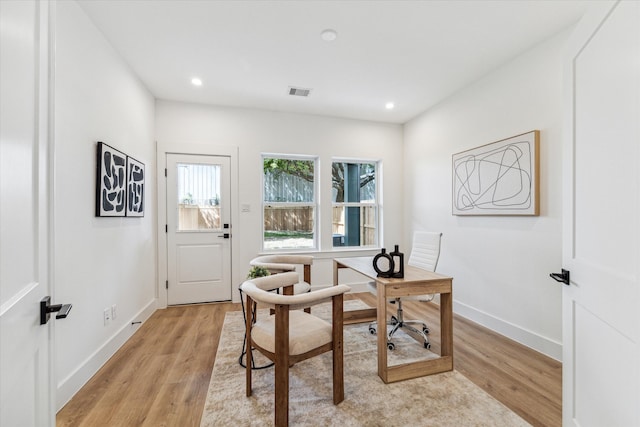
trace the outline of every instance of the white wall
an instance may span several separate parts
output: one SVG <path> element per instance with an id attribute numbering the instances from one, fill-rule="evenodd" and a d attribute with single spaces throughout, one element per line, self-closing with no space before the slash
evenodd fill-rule
<path id="1" fill-rule="evenodd" d="M 443 247 L 438 270 L 454 277 L 454 310 L 458 313 L 557 359 L 561 359 L 561 286 L 547 276 L 561 268 L 561 217 L 562 49 L 569 32 L 565 32 L 531 49 L 405 125 L 405 219 L 407 239 L 414 230 L 443 231 Z M 452 185 L 451 154 L 529 131 L 540 129 L 541 150 L 540 165 L 541 212 L 539 217 L 473 217 L 451 216 Z"/>
<path id="2" fill-rule="evenodd" d="M 130 325 L 133 320 L 145 320 L 155 309 L 155 282 L 156 272 L 155 249 L 155 152 L 153 135 L 154 99 L 115 52 L 76 3 L 64 1 L 57 4 L 55 103 L 55 165 L 54 228 L 55 238 L 54 281 L 56 301 L 74 304 L 68 319 L 55 322 L 56 345 L 57 409 L 61 408 L 138 327 Z M 145 218 L 95 218 L 94 213 L 96 173 L 96 141 L 102 141 L 147 164 Z M 117 318 L 105 326 L 103 322 L 103 309 L 117 304 Z"/>
<path id="3" fill-rule="evenodd" d="M 402 153 L 402 126 L 337 118 L 181 103 L 158 100 L 156 104 L 156 137 L 160 146 L 168 144 L 201 144 L 211 146 L 237 147 L 239 177 L 238 181 L 239 197 L 233 201 L 232 208 L 239 212 L 239 205 L 250 204 L 250 212 L 240 212 L 237 224 L 233 224 L 233 255 L 232 280 L 235 288 L 246 276 L 249 261 L 261 252 L 262 223 L 261 204 L 262 152 L 313 155 L 319 156 L 320 172 L 320 221 L 322 230 L 331 230 L 331 167 L 332 157 L 366 158 L 382 161 L 383 177 L 384 244 L 390 246 L 396 243 L 402 245 L 403 158 Z M 317 258 L 312 269 L 312 285 L 328 285 L 332 283 L 332 259 L 336 252 L 331 252 L 331 233 L 324 232 L 322 244 L 323 253 L 314 253 Z M 160 284 L 164 284 L 164 278 L 158 277 Z M 162 285 L 159 292 L 165 292 Z"/>
<path id="4" fill-rule="evenodd" d="M 161 143 L 237 147 L 238 197 L 232 204 L 238 216 L 234 229 L 233 285 L 244 279 L 249 261 L 261 251 L 261 152 L 318 155 L 321 169 L 321 228 L 330 228 L 330 166 L 332 157 L 381 159 L 383 166 L 383 243 L 387 248 L 397 243 L 407 254 L 413 229 L 441 230 L 444 234 L 443 251 L 438 270 L 454 277 L 455 311 L 558 359 L 561 353 L 561 288 L 547 276 L 561 267 L 560 141 L 561 137 L 561 48 L 567 34 L 562 34 L 531 50 L 403 126 L 336 118 L 156 101 L 118 56 L 74 1 L 57 3 L 55 155 L 55 243 L 54 275 L 56 300 L 75 304 L 69 318 L 56 323 L 56 370 L 58 378 L 57 406 L 61 407 L 136 330 L 133 320 L 146 320 L 156 307 L 156 292 L 163 293 L 164 278 L 156 274 L 156 173 L 154 137 Z M 541 130 L 541 216 L 528 218 L 498 217 L 455 217 L 451 215 L 451 154 L 533 129 Z M 146 216 L 141 219 L 94 218 L 96 144 L 99 139 L 145 162 L 147 171 Z M 320 286 L 332 283 L 332 256 L 353 254 L 331 252 L 330 234 L 326 232 L 311 281 Z M 103 326 L 103 308 L 118 305 L 118 318 Z M 250 204 L 251 212 L 238 211 L 243 204 Z"/>

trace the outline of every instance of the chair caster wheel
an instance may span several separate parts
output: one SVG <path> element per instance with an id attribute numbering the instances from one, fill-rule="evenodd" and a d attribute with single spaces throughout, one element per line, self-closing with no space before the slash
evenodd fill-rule
<path id="1" fill-rule="evenodd" d="M 390 319 L 391 326 L 392 325 L 396 325 L 398 322 L 398 320 L 396 316 L 392 315 Z"/>
<path id="2" fill-rule="evenodd" d="M 424 348 L 426 349 L 430 349 L 431 348 L 431 344 L 429 342 L 425 342 L 424 344 Z"/>
<path id="3" fill-rule="evenodd" d="M 422 331 L 424 332 L 422 333 L 429 334 L 430 332 L 430 331 L 428 327 L 423 327 Z"/>
<path id="4" fill-rule="evenodd" d="M 369 327 L 369 333 L 372 335 L 376 335 L 376 329 L 372 327 Z"/>
<path id="5" fill-rule="evenodd" d="M 389 350 L 393 351 L 395 348 L 395 344 L 392 342 L 388 342 L 387 345 L 388 350 Z"/>

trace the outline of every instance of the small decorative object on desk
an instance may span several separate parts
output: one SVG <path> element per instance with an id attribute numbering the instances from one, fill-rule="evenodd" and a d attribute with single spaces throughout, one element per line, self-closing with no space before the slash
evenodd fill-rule
<path id="1" fill-rule="evenodd" d="M 373 261 L 373 267 L 377 273 L 377 277 L 389 278 L 393 277 L 394 271 L 394 262 L 393 258 L 390 254 L 386 253 L 386 249 L 382 248 L 380 253 L 374 256 Z M 380 261 L 382 261 L 382 269 L 379 265 Z"/>
<path id="2" fill-rule="evenodd" d="M 260 277 L 269 276 L 270 274 L 269 270 L 263 267 L 259 266 L 253 266 L 249 271 L 247 278 L 250 279 Z"/>
<path id="3" fill-rule="evenodd" d="M 389 253 L 393 261 L 392 265 L 396 264 L 395 265 L 392 276 L 390 277 L 397 278 L 404 278 L 404 254 L 399 251 L 399 245 L 395 245 L 394 251 Z"/>

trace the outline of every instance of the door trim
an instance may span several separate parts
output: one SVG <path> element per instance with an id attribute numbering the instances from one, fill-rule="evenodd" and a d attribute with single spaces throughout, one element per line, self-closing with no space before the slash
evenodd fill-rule
<path id="1" fill-rule="evenodd" d="M 156 295 L 158 308 L 166 308 L 168 304 L 168 293 L 166 287 L 168 276 L 167 254 L 168 248 L 165 227 L 167 223 L 167 208 L 165 171 L 167 154 L 211 155 L 212 156 L 230 157 L 230 166 L 231 190 L 230 199 L 231 213 L 230 217 L 232 232 L 237 235 L 238 230 L 232 230 L 239 223 L 238 198 L 239 193 L 238 180 L 238 147 L 221 145 L 205 144 L 187 144 L 174 142 L 156 141 L 157 189 L 157 250 L 156 254 L 158 269 Z M 231 280 L 232 288 L 237 277 L 235 270 L 235 260 L 239 259 L 238 252 L 238 245 L 231 244 Z M 232 298 L 237 293 L 232 289 Z"/>

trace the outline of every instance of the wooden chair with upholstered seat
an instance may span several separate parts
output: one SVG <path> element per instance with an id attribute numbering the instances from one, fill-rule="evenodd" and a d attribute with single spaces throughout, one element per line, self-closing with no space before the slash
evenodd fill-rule
<path id="1" fill-rule="evenodd" d="M 265 268 L 272 274 L 277 274 L 285 272 L 296 271 L 296 265 L 303 265 L 303 281 L 297 283 L 286 291 L 295 294 L 299 294 L 309 292 L 311 287 L 311 267 L 313 263 L 313 256 L 299 255 L 273 254 L 272 255 L 266 255 L 257 257 L 249 262 L 252 267 L 257 266 Z"/>
<path id="2" fill-rule="evenodd" d="M 311 267 L 313 263 L 313 257 L 305 255 L 274 254 L 272 255 L 265 255 L 254 258 L 250 263 L 252 267 L 257 266 L 265 268 L 272 274 L 277 274 L 287 272 L 296 271 L 296 266 L 301 265 L 303 269 L 303 281 L 297 283 L 293 286 L 283 290 L 283 294 L 287 294 L 292 295 L 310 292 L 311 288 Z M 306 313 L 310 313 L 310 308 L 305 308 Z"/>
<path id="3" fill-rule="evenodd" d="M 311 267 L 313 263 L 313 257 L 305 255 L 274 254 L 259 256 L 250 261 L 250 267 L 261 267 L 267 270 L 271 275 L 296 271 L 297 266 L 301 266 L 303 272 L 302 281 L 298 281 L 294 286 L 290 286 L 284 289 L 274 289 L 275 292 L 286 294 L 298 294 L 310 292 L 311 286 Z M 244 344 L 239 359 L 239 363 L 243 368 L 247 364 L 243 361 L 246 355 L 246 348 Z M 261 366 L 252 365 L 254 369 L 268 368 L 273 365 L 271 363 Z M 240 287 L 240 298 L 243 299 L 242 290 Z M 310 308 L 305 308 L 306 313 L 310 313 Z M 243 303 L 243 312 L 246 309 Z M 255 306 L 250 308 L 255 311 Z"/>
<path id="4" fill-rule="evenodd" d="M 333 286 L 316 291 L 294 295 L 287 294 L 298 281 L 298 274 L 293 271 L 249 280 L 243 283 L 241 288 L 246 297 L 246 304 L 249 308 L 255 302 L 264 307 L 273 309 L 275 314 L 257 314 L 255 320 L 252 310 L 246 310 L 246 348 L 255 348 L 275 363 L 275 427 L 288 426 L 289 387 L 289 367 L 299 362 L 329 351 L 333 353 L 333 403 L 337 404 L 344 400 L 343 359 L 343 294 L 351 289 L 345 285 Z M 301 309 L 327 301 L 332 301 L 331 324 Z M 252 395 L 252 373 L 251 366 L 252 352 L 247 352 L 246 375 L 246 393 L 248 397 Z M 277 294 L 269 291 L 284 287 L 286 294 Z"/>

